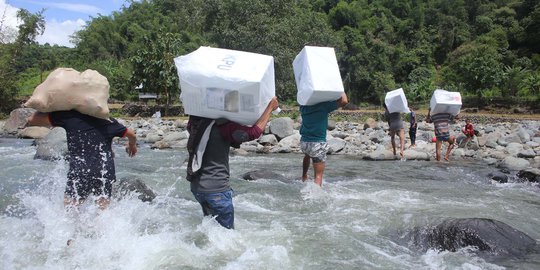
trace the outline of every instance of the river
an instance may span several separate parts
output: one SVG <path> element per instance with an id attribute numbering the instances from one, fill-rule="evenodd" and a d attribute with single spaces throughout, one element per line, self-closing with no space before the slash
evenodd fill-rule
<path id="1" fill-rule="evenodd" d="M 540 187 L 529 183 L 495 183 L 485 176 L 495 168 L 474 162 L 364 161 L 354 157 L 333 155 L 328 158 L 323 188 L 299 181 L 302 156 L 297 154 L 231 156 L 231 180 L 235 193 L 235 230 L 226 230 L 209 218 L 203 218 L 201 208 L 190 193 L 183 162 L 187 155 L 186 150 L 154 150 L 142 145 L 136 158 L 128 158 L 120 145 L 115 145 L 117 178 L 140 178 L 158 194 L 153 203 L 143 203 L 134 196 L 112 202 L 108 210 L 101 211 L 92 203 L 86 203 L 77 210 L 66 211 L 62 205 L 67 166 L 65 162 L 34 160 L 35 148 L 29 140 L 0 139 L 0 269 L 7 269 L 517 269 L 540 269 L 540 254 L 534 253 L 521 258 L 491 259 L 478 256 L 468 247 L 456 252 L 430 250 L 420 251 L 395 241 L 395 236 L 403 234 L 417 226 L 436 223 L 446 218 L 478 217 L 496 219 L 524 232 L 534 239 L 540 241 Z M 240 174 L 265 167 L 291 180 L 268 179 L 253 181 L 241 180 Z M 71 245 L 65 245 L 68 239 L 74 240 Z"/>

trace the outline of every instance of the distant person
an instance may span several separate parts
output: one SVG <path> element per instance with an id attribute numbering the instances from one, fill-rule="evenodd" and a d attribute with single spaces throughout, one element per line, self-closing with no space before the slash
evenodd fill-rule
<path id="1" fill-rule="evenodd" d="M 427 121 L 433 123 L 434 125 L 436 140 L 436 160 L 440 162 L 441 154 L 441 150 L 443 142 L 448 142 L 449 145 L 446 152 L 444 159 L 449 162 L 449 157 L 452 150 L 454 148 L 455 138 L 452 134 L 450 136 L 449 123 L 453 118 L 452 114 L 448 113 L 441 113 L 430 115 L 430 107 L 428 110 Z M 458 116 L 455 117 L 457 120 Z"/>
<path id="2" fill-rule="evenodd" d="M 470 119 L 468 117 L 465 121 L 466 123 L 465 127 L 462 130 L 462 132 L 467 136 L 465 145 L 466 147 L 471 140 L 472 140 L 475 135 L 475 131 L 472 123 Z"/>
<path id="3" fill-rule="evenodd" d="M 269 103 L 261 116 L 252 127 L 245 126 L 223 119 L 216 120 L 202 117 L 190 116 L 187 129 L 190 134 L 187 147 L 189 154 L 186 179 L 191 182 L 190 187 L 195 199 L 200 203 L 204 216 L 214 216 L 219 224 L 228 229 L 234 229 L 234 208 L 232 200 L 233 194 L 230 184 L 229 156 L 230 146 L 238 148 L 242 142 L 250 141 L 259 138 L 264 130 L 272 112 L 278 108 L 278 102 L 275 96 Z"/>
<path id="4" fill-rule="evenodd" d="M 416 147 L 415 141 L 416 141 L 417 126 L 416 115 L 412 107 L 409 107 L 410 112 L 409 115 L 409 120 L 410 124 L 409 131 L 409 136 L 411 141 L 411 145 L 408 147 L 411 148 Z"/>
<path id="5" fill-rule="evenodd" d="M 315 179 L 314 180 L 315 184 L 322 186 L 323 177 L 325 166 L 326 156 L 328 149 L 328 145 L 326 141 L 326 136 L 328 125 L 328 117 L 329 113 L 348 104 L 348 98 L 344 92 L 338 100 L 322 102 L 314 105 L 306 105 L 300 106 L 300 110 L 302 119 L 302 124 L 300 130 L 301 138 L 300 145 L 301 149 L 304 154 L 303 162 L 302 181 L 307 181 L 308 177 L 307 173 L 309 169 L 311 161 L 313 161 L 314 175 Z"/>
<path id="6" fill-rule="evenodd" d="M 112 189 L 112 184 L 116 179 L 112 147 L 112 138 L 117 137 L 128 137 L 126 151 L 131 158 L 137 154 L 136 134 L 113 118 L 107 120 L 87 115 L 74 110 L 69 111 L 56 111 L 48 113 L 36 112 L 28 118 L 28 125 L 43 126 L 57 126 L 65 129 L 67 138 L 69 170 L 67 176 L 68 180 L 64 194 L 64 206 L 81 205 L 91 194 L 97 198 L 96 202 L 102 210 L 109 206 Z"/>
<path id="7" fill-rule="evenodd" d="M 400 139 L 400 155 L 402 159 L 404 156 L 404 124 L 401 118 L 401 113 L 399 112 L 389 113 L 387 106 L 383 104 L 385 111 L 385 118 L 388 122 L 389 126 L 389 134 L 391 138 L 391 142 L 394 156 L 396 155 L 396 150 L 395 135 L 397 134 Z"/>

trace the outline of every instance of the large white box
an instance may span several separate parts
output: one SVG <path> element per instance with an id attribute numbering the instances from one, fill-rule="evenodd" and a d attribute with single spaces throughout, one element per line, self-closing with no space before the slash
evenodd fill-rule
<path id="1" fill-rule="evenodd" d="M 408 107 L 408 103 L 406 97 L 402 88 L 401 88 L 394 90 L 387 93 L 385 97 L 385 103 L 388 109 L 389 113 L 393 113 L 397 112 L 404 113 L 409 113 L 410 111 Z"/>
<path id="2" fill-rule="evenodd" d="M 313 105 L 322 102 L 335 100 L 339 99 L 344 91 L 344 89 L 334 49 L 329 47 L 323 47 L 305 46 L 299 54 L 295 58 L 293 62 L 293 67 L 297 88 L 297 100 L 300 105 Z"/>
<path id="3" fill-rule="evenodd" d="M 225 118 L 243 125 L 253 125 L 263 113 L 269 102 L 275 95 L 274 61 L 272 56 L 232 50 L 207 47 L 203 46 L 191 53 L 174 59 L 180 82 L 181 93 L 180 98 L 186 114 L 193 115 L 215 119 L 220 118 Z"/>
<path id="4" fill-rule="evenodd" d="M 430 107 L 431 109 L 430 114 L 432 115 L 440 113 L 449 113 L 455 116 L 455 115 L 459 114 L 461 107 L 462 103 L 461 96 L 459 92 L 451 92 L 444 90 L 436 89 L 433 94 L 430 103 Z"/>

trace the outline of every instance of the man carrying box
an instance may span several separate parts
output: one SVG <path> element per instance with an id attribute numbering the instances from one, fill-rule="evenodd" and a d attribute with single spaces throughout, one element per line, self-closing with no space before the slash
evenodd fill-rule
<path id="1" fill-rule="evenodd" d="M 441 150 L 443 142 L 448 142 L 449 145 L 446 152 L 444 159 L 449 162 L 449 157 L 452 150 L 454 148 L 455 138 L 453 135 L 450 135 L 449 124 L 453 117 L 451 113 L 438 113 L 431 116 L 431 108 L 429 108 L 427 118 L 426 118 L 428 123 L 433 123 L 435 131 L 436 139 L 436 160 L 440 162 L 441 154 Z M 459 116 L 455 116 L 456 120 Z"/>
<path id="2" fill-rule="evenodd" d="M 300 131 L 301 137 L 300 145 L 302 151 L 305 155 L 303 161 L 302 181 L 306 181 L 308 177 L 307 175 L 311 161 L 313 161 L 315 184 L 322 186 L 323 175 L 325 167 L 326 155 L 328 149 L 328 145 L 326 141 L 326 135 L 328 124 L 328 117 L 329 113 L 348 104 L 348 98 L 344 91 L 338 100 L 322 102 L 314 105 L 308 105 L 300 106 L 300 110 L 302 118 L 302 123 Z"/>
<path id="3" fill-rule="evenodd" d="M 204 216 L 215 216 L 218 223 L 228 229 L 234 229 L 234 209 L 232 201 L 233 192 L 230 186 L 229 177 L 229 151 L 231 146 L 238 147 L 243 142 L 254 140 L 261 136 L 264 130 L 272 112 L 278 108 L 277 98 L 273 97 L 253 127 L 244 126 L 237 123 L 221 119 L 216 120 L 195 116 L 190 116 L 187 129 L 190 134 L 187 147 L 189 155 L 187 170 L 187 180 L 191 182 L 191 190 L 195 198 L 200 203 Z"/>

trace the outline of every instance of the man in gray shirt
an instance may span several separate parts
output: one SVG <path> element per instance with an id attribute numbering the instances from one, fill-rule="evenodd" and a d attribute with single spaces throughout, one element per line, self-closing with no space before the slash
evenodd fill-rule
<path id="1" fill-rule="evenodd" d="M 270 117 L 271 112 L 278 108 L 278 102 L 275 96 L 269 103 L 267 107 L 255 124 L 251 127 L 245 126 L 229 121 L 219 119 L 214 121 L 214 120 L 202 117 L 190 116 L 188 127 L 188 131 L 190 135 L 188 142 L 189 161 L 187 171 L 187 178 L 191 183 L 191 190 L 194 195 L 196 200 L 201 204 L 204 216 L 210 215 L 216 217 L 216 221 L 224 227 L 230 229 L 234 229 L 234 209 L 232 201 L 233 192 L 230 186 L 229 179 L 229 151 L 231 146 L 238 147 L 242 142 L 249 141 L 259 138 L 262 134 Z M 204 150 L 202 154 L 200 151 L 202 146 Z M 197 157 L 198 154 L 202 156 Z"/>

